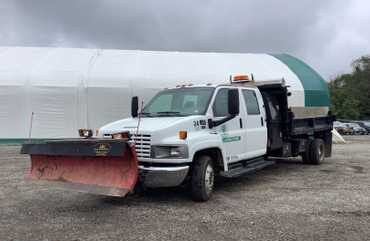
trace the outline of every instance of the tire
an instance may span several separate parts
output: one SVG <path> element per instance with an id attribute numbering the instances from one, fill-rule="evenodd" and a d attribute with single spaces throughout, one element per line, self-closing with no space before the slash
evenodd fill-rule
<path id="1" fill-rule="evenodd" d="M 308 142 L 307 147 L 304 153 L 301 154 L 303 163 L 306 164 L 310 164 L 310 158 L 311 160 L 310 153 L 310 149 L 312 142 L 311 140 L 307 140 L 310 142 Z"/>
<path id="2" fill-rule="evenodd" d="M 316 139 L 311 143 L 310 150 L 310 164 L 317 165 L 321 164 L 324 161 L 325 157 L 325 144 L 323 140 L 321 139 Z"/>
<path id="3" fill-rule="evenodd" d="M 202 202 L 209 200 L 213 191 L 215 173 L 213 163 L 211 157 L 204 155 L 205 156 L 200 156 L 196 158 L 193 164 L 192 172 L 191 177 L 191 192 L 193 201 Z"/>
<path id="4" fill-rule="evenodd" d="M 317 165 L 321 164 L 325 158 L 325 144 L 323 140 L 321 139 L 315 139 L 309 143 L 307 148 L 305 152 L 303 153 L 302 154 L 302 160 L 304 164 Z"/>

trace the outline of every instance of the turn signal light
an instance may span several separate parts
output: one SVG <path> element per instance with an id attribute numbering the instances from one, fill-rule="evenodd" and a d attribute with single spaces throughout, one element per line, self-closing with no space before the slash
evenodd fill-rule
<path id="1" fill-rule="evenodd" d="M 179 131 L 179 139 L 185 140 L 187 137 L 187 131 Z"/>
<path id="2" fill-rule="evenodd" d="M 89 138 L 93 136 L 93 131 L 90 129 L 79 129 L 78 132 L 79 132 L 79 136 L 83 138 Z"/>

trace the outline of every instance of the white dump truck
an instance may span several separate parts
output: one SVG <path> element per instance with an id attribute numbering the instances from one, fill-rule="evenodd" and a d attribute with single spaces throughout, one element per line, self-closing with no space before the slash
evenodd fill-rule
<path id="1" fill-rule="evenodd" d="M 217 176 L 230 177 L 235 177 L 259 170 L 274 163 L 274 157 L 291 157 L 302 156 L 303 163 L 310 164 L 320 164 L 325 158 L 331 156 L 332 142 L 332 129 L 334 117 L 329 114 L 302 118 L 297 118 L 288 105 L 289 91 L 283 79 L 274 80 L 254 81 L 253 75 L 234 75 L 225 84 L 183 85 L 162 90 L 142 107 L 135 96 L 132 102 L 132 118 L 122 119 L 101 127 L 98 131 L 98 138 L 117 139 L 129 136 L 130 140 L 134 144 L 138 160 L 139 178 L 141 184 L 147 187 L 169 187 L 189 183 L 193 199 L 197 201 L 205 201 L 209 199 L 214 188 L 214 181 Z"/>
<path id="2" fill-rule="evenodd" d="M 21 152 L 31 156 L 30 179 L 47 181 L 70 186 L 74 189 L 106 195 L 123 196 L 130 192 L 138 183 L 147 187 L 165 187 L 190 184 L 194 200 L 206 201 L 212 193 L 215 176 L 234 177 L 258 170 L 273 163 L 274 158 L 302 156 L 304 163 L 319 164 L 325 156 L 331 156 L 332 130 L 333 118 L 329 112 L 330 98 L 326 82 L 319 74 L 301 60 L 287 54 L 199 53 L 179 52 L 30 48 L 11 48 L 3 51 L 3 65 L 8 67 L 0 75 L 0 97 L 4 96 L 4 125 L 0 127 L 0 142 L 24 143 Z M 130 99 L 133 103 L 130 119 Z M 99 128 L 97 135 L 92 134 Z M 14 95 L 18 101 L 14 102 Z"/>

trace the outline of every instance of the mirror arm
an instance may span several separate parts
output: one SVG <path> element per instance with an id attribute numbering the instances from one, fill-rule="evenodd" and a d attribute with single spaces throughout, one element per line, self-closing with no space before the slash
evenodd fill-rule
<path id="1" fill-rule="evenodd" d="M 216 127 L 223 124 L 228 121 L 235 118 L 237 116 L 235 115 L 230 115 L 220 120 L 216 121 L 214 121 L 210 119 L 210 120 L 212 123 L 212 127 L 209 124 L 209 128 L 211 128 Z"/>

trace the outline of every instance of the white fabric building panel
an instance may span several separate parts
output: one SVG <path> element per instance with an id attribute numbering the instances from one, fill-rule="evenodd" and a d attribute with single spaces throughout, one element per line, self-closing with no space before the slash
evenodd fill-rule
<path id="1" fill-rule="evenodd" d="M 95 129 L 106 123 L 129 116 L 131 97 L 136 95 L 146 102 L 161 89 L 182 84 L 228 83 L 229 75 L 251 73 L 259 81 L 284 78 L 292 94 L 288 100 L 291 107 L 305 107 L 307 96 L 300 80 L 290 66 L 272 55 L 264 54 L 207 53 L 122 50 L 110 50 L 54 48 L 12 47 L 0 47 L 0 138 L 27 138 L 29 133 L 31 113 L 34 113 L 32 133 L 32 137 L 37 138 L 67 137 L 76 136 L 78 128 L 86 127 Z"/>

